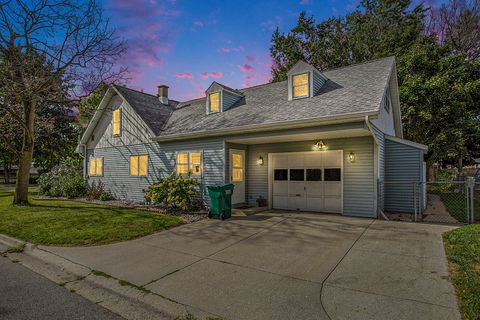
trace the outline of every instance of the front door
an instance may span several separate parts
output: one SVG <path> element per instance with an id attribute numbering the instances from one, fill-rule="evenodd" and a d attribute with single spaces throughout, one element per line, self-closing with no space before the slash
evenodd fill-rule
<path id="1" fill-rule="evenodd" d="M 237 204 L 245 202 L 245 150 L 236 150 L 230 149 L 230 180 L 233 185 L 234 183 L 234 191 L 232 197 L 232 204 Z"/>

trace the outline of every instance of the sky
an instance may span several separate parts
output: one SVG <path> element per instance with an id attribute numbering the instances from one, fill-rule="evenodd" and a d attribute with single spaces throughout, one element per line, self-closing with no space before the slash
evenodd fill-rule
<path id="1" fill-rule="evenodd" d="M 203 1 L 171 0 L 103 0 L 106 14 L 117 31 L 127 42 L 128 51 L 117 63 L 128 68 L 129 76 L 128 86 L 149 93 L 156 94 L 158 85 L 165 84 L 170 87 L 169 98 L 182 101 L 201 97 L 213 81 L 238 89 L 265 83 L 271 79 L 270 70 L 272 60 L 269 54 L 270 41 L 273 31 L 278 27 L 281 32 L 288 32 L 295 24 L 300 12 L 305 11 L 319 21 L 331 16 L 338 16 L 354 10 L 360 0 L 340 0 L 232 1 L 228 0 L 220 1 L 207 0 Z"/>

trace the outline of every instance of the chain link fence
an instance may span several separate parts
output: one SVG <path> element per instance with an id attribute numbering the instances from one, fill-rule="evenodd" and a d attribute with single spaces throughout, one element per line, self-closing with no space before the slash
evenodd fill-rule
<path id="1" fill-rule="evenodd" d="M 387 218 L 393 220 L 453 224 L 460 224 L 480 222 L 480 184 L 474 184 L 473 182 L 463 181 L 414 182 L 406 181 L 383 181 L 379 183 L 379 206 L 381 213 Z"/>

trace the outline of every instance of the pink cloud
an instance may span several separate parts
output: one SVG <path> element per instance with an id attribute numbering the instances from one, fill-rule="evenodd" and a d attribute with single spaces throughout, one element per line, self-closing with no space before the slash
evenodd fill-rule
<path id="1" fill-rule="evenodd" d="M 212 78 L 218 79 L 223 77 L 223 73 L 221 72 L 211 72 L 210 75 Z"/>
<path id="2" fill-rule="evenodd" d="M 252 83 L 255 79 L 255 75 L 248 75 L 244 80 L 242 84 L 243 88 L 249 87 L 252 86 Z"/>
<path id="3" fill-rule="evenodd" d="M 248 55 L 245 57 L 247 61 L 252 63 L 255 62 L 255 57 L 250 55 Z"/>
<path id="4" fill-rule="evenodd" d="M 187 73 L 176 73 L 176 77 L 179 78 L 186 78 L 190 79 L 193 78 L 193 74 L 189 72 L 185 72 Z"/>
<path id="5" fill-rule="evenodd" d="M 223 48 L 218 49 L 218 52 L 224 53 L 228 53 L 233 51 L 234 52 L 241 52 L 245 51 L 245 50 L 244 46 L 240 45 L 241 46 L 231 48 L 225 47 L 221 47 Z"/>
<path id="6" fill-rule="evenodd" d="M 200 72 L 200 77 L 203 79 L 207 79 L 208 77 L 208 72 L 202 72 L 201 74 Z"/>
<path id="7" fill-rule="evenodd" d="M 219 51 L 225 53 L 227 53 L 231 51 L 231 49 L 230 48 L 222 47 L 224 48 L 220 48 Z"/>
<path id="8" fill-rule="evenodd" d="M 254 70 L 254 69 L 251 65 L 245 64 L 244 64 L 237 66 L 239 67 L 241 71 L 249 73 L 247 72 L 250 72 Z"/>

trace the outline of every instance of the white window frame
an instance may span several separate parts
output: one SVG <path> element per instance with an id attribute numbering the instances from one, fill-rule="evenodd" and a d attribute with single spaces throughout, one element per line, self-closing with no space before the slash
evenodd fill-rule
<path id="1" fill-rule="evenodd" d="M 208 93 L 207 98 L 207 113 L 210 114 L 214 114 L 219 113 L 223 111 L 223 96 L 222 91 L 214 91 L 216 92 L 212 92 Z M 213 111 L 211 110 L 210 97 L 213 94 L 217 94 L 218 92 L 219 98 L 219 110 L 217 111 Z"/>
<path id="2" fill-rule="evenodd" d="M 310 97 L 310 84 L 311 78 L 310 71 L 304 71 L 306 72 L 302 72 L 294 74 L 291 75 L 291 92 L 292 100 L 305 98 Z M 300 75 L 304 75 L 302 74 L 306 74 L 307 76 L 307 94 L 303 96 L 295 96 L 295 92 L 294 87 L 295 89 L 294 81 L 294 77 Z"/>
<path id="3" fill-rule="evenodd" d="M 148 176 L 149 168 L 149 155 L 144 153 L 142 154 L 134 154 L 130 155 L 129 160 L 129 176 L 132 177 L 141 177 L 143 178 Z M 145 175 L 140 175 L 140 157 L 142 156 L 146 156 L 147 158 L 147 164 L 146 171 Z M 131 174 L 131 158 L 133 157 L 137 157 L 138 171 L 138 173 L 136 174 Z"/>
<path id="4" fill-rule="evenodd" d="M 114 137 L 118 137 L 122 135 L 123 127 L 123 120 L 122 122 L 123 116 L 123 112 L 122 108 L 118 108 L 114 110 L 113 109 L 112 116 L 112 134 Z M 120 116 L 119 123 L 119 133 L 114 133 L 114 122 L 115 124 L 114 117 L 114 113 L 117 111 L 119 111 L 119 118 Z"/>
<path id="5" fill-rule="evenodd" d="M 91 177 L 102 177 L 104 174 L 104 157 L 97 157 L 93 155 L 91 157 L 90 155 L 89 162 L 88 175 Z M 97 164 L 97 159 L 101 159 L 102 165 L 102 172 L 101 174 L 97 174 L 97 169 L 96 162 Z M 91 160 L 94 159 L 95 167 L 95 172 L 94 174 L 90 174 L 91 164 Z"/>
<path id="6" fill-rule="evenodd" d="M 178 175 L 185 176 L 197 177 L 201 177 L 203 176 L 204 168 L 203 163 L 204 165 L 203 151 L 199 150 L 191 150 L 187 151 L 178 151 L 175 155 L 175 171 Z M 193 153 L 199 153 L 200 155 L 200 174 L 198 174 L 190 172 L 191 165 L 190 160 L 190 154 Z M 187 172 L 186 174 L 182 173 L 182 174 L 178 173 L 178 154 L 187 154 L 187 161 L 186 166 L 187 164 Z M 181 164 L 184 165 L 186 164 Z"/>

